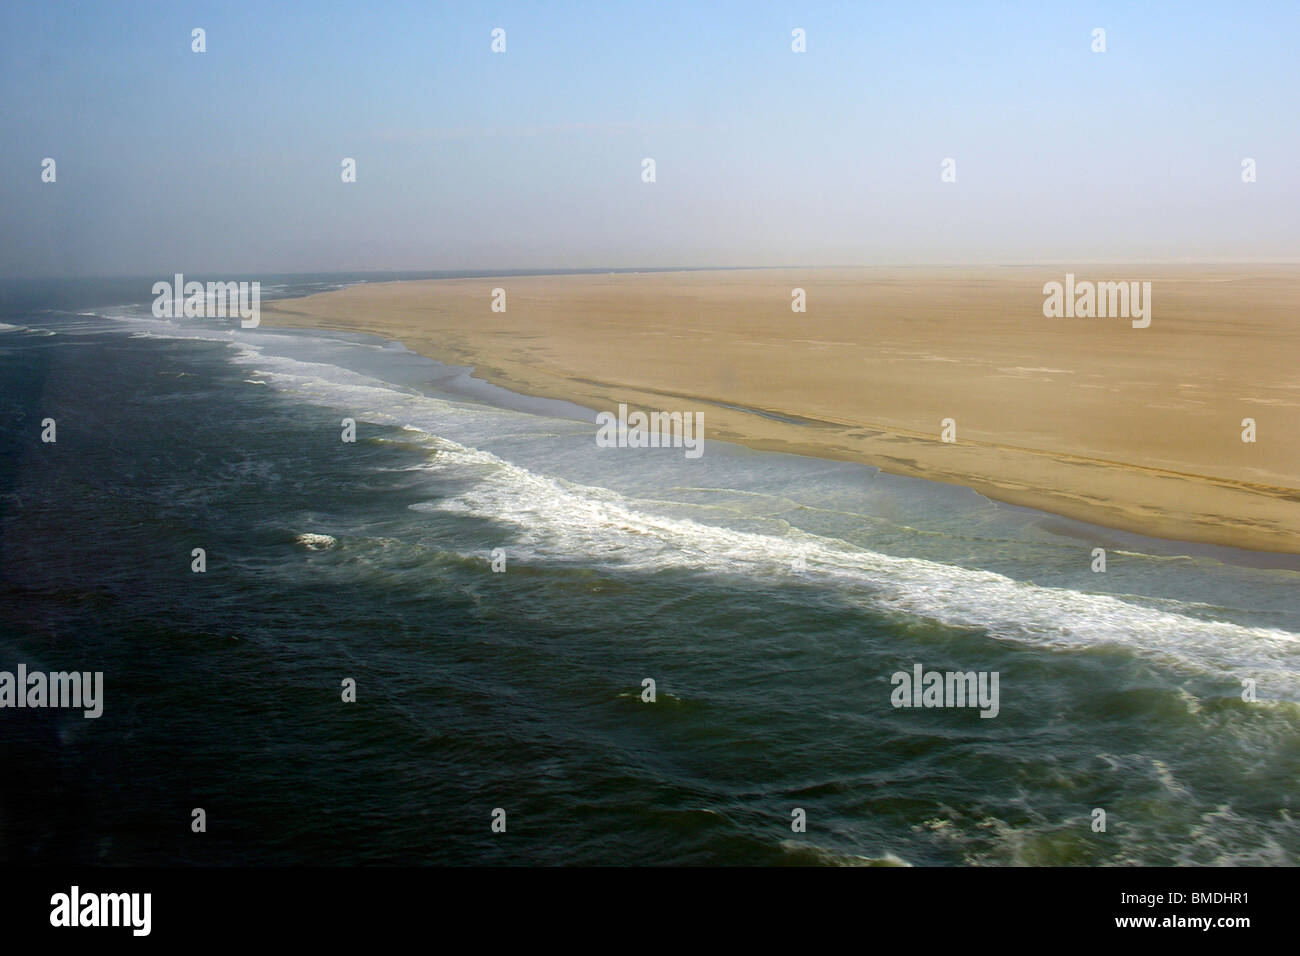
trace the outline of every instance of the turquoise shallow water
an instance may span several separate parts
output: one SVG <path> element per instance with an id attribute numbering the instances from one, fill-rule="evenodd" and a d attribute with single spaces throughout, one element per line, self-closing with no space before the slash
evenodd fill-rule
<path id="1" fill-rule="evenodd" d="M 1300 767 L 1300 628 L 1292 559 L 1159 542 L 991 502 L 968 490 L 884 475 L 874 469 L 709 443 L 698 461 L 672 449 L 598 449 L 591 411 L 508 394 L 373 337 L 152 320 L 142 295 L 85 288 L 82 301 L 11 297 L 1 320 L 0 665 L 105 671 L 105 716 L 93 722 L 51 711 L 0 711 L 5 766 L 25 768 L 0 783 L 0 856 L 17 861 L 137 863 L 523 863 L 1294 864 L 1300 855 L 1293 797 Z M 998 672 L 1000 710 L 893 708 L 891 674 L 924 670 Z M 348 279 L 281 280 L 270 294 L 300 294 Z M 209 833 L 189 833 L 190 808 L 207 809 Z M 38 441 L 43 417 L 58 419 L 57 445 Z M 191 548 L 207 548 L 207 573 L 190 573 Z M 359 423 L 356 444 L 339 441 L 343 416 Z M 340 701 L 340 681 L 355 678 L 358 702 Z M 1106 573 L 1090 570 L 1094 547 L 1107 549 Z M 507 833 L 490 832 L 496 807 L 507 810 Z M 1260 702 L 1242 702 L 1242 679 L 1254 680 Z M 807 832 L 791 832 L 792 809 L 807 812 Z M 1106 810 L 1107 832 L 1092 832 L 1093 809 Z M 656 680 L 657 701 L 640 700 L 644 678 Z M 506 572 L 491 572 L 492 550 L 504 551 Z"/>

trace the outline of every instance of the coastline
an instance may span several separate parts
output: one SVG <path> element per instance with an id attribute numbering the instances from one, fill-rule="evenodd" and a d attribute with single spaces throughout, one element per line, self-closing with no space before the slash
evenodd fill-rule
<path id="1" fill-rule="evenodd" d="M 1300 295 L 1300 270 L 1293 266 L 1098 267 L 1092 278 L 1156 280 L 1152 326 L 1134 330 L 1126 320 L 1044 320 L 1042 282 L 1057 278 L 1054 267 L 975 269 L 744 270 L 491 277 L 370 283 L 264 306 L 266 326 L 332 329 L 380 335 L 445 364 L 473 367 L 475 377 L 521 394 L 563 400 L 594 409 L 703 410 L 707 436 L 764 450 L 867 463 L 888 472 L 972 488 L 988 498 L 1153 537 L 1291 554 L 1300 553 L 1300 447 L 1294 434 L 1300 397 L 1288 366 L 1300 352 L 1300 333 L 1288 328 L 1287 305 Z M 1246 414 L 1257 418 L 1262 435 L 1256 444 L 1241 443 L 1239 421 Z M 790 312 L 793 287 L 806 289 L 808 313 Z M 940 421 L 949 416 L 958 427 L 956 442 L 940 441 Z M 507 312 L 490 310 L 494 287 L 507 290 Z"/>

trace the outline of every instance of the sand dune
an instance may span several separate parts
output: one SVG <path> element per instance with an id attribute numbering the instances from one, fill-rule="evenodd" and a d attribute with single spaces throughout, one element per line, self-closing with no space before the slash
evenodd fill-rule
<path id="1" fill-rule="evenodd" d="M 264 324 L 359 330 L 385 336 L 442 361 L 475 367 L 479 376 L 519 392 L 568 399 L 600 411 L 623 402 L 645 409 L 705 412 L 706 438 L 741 441 L 754 447 L 868 462 L 888 471 L 970 486 L 988 497 L 1156 536 L 1300 553 L 1300 266 L 1074 266 L 969 269 L 761 270 L 446 280 L 371 284 L 280 303 L 263 310 Z M 1151 325 L 1138 329 L 1126 318 L 1045 318 L 1043 283 L 1063 280 L 1068 270 L 1080 280 L 1151 282 Z M 806 290 L 807 313 L 792 312 L 792 288 Z M 493 288 L 506 289 L 507 311 L 491 311 Z M 956 424 L 956 442 L 941 441 L 941 421 L 951 418 Z M 1244 418 L 1256 421 L 1257 441 L 1242 442 Z"/>

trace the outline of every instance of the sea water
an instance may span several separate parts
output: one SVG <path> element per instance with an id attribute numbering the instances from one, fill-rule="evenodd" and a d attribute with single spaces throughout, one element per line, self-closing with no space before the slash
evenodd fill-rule
<path id="1" fill-rule="evenodd" d="M 0 859 L 12 862 L 131 864 L 1211 864 L 1300 862 L 1295 796 L 1300 775 L 1300 564 L 1293 558 L 1145 538 L 991 501 L 966 488 L 886 475 L 865 465 L 759 452 L 709 439 L 697 460 L 671 448 L 599 448 L 595 409 L 514 394 L 374 336 L 152 317 L 147 280 L 7 284 L 0 303 L 0 669 L 104 672 L 100 718 L 47 710 L 0 710 Z M 1000 700 L 994 720 L 969 707 L 894 707 L 891 676 L 921 666 L 927 671 L 997 673 Z M 263 300 L 339 288 L 365 276 L 269 277 Z M 57 422 L 57 442 L 41 442 L 43 420 Z M 341 441 L 345 417 L 356 421 L 356 442 Z M 192 832 L 194 809 L 205 810 L 206 833 Z"/>

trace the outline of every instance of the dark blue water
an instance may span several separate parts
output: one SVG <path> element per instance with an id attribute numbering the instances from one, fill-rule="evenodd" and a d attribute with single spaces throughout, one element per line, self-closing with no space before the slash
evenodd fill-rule
<path id="1" fill-rule="evenodd" d="M 149 316 L 150 280 L 4 287 L 0 304 L 0 668 L 103 671 L 106 701 L 97 721 L 66 711 L 0 709 L 0 860 L 48 863 L 527 863 L 1294 864 L 1300 857 L 1294 782 L 1300 777 L 1300 623 L 1290 560 L 1143 539 L 990 502 L 966 490 L 881 475 L 863 466 L 757 453 L 712 442 L 697 462 L 672 449 L 597 449 L 585 410 L 503 394 L 395 345 L 355 334 L 242 330 L 228 320 L 156 321 Z M 924 668 L 1000 673 L 1000 713 L 891 707 L 891 674 Z M 366 277 L 268 277 L 263 296 L 305 294 Z M 1090 571 L 1091 548 L 1108 548 L 1107 572 Z M 57 443 L 40 441 L 42 419 L 57 420 Z M 207 833 L 191 833 L 191 810 L 206 810 Z M 340 441 L 342 418 L 357 421 L 357 442 Z M 791 809 L 807 811 L 807 833 L 791 831 Z M 1242 701 L 1242 678 L 1256 681 L 1259 702 Z M 191 571 L 192 549 L 206 549 L 207 571 Z M 491 832 L 493 809 L 506 810 L 507 832 Z M 641 701 L 643 678 L 656 680 L 656 702 Z M 1107 811 L 1107 832 L 1092 831 L 1093 809 Z M 356 681 L 356 703 L 340 699 L 347 678 Z M 505 573 L 491 571 L 493 549 L 505 553 Z"/>

